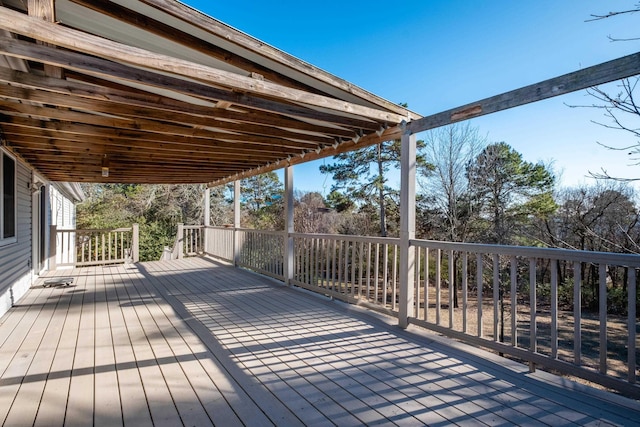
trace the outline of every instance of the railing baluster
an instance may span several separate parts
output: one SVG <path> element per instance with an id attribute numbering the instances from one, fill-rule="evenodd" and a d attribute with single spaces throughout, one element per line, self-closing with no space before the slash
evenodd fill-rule
<path id="1" fill-rule="evenodd" d="M 554 360 L 557 358 L 558 342 L 558 280 L 558 274 L 557 263 L 553 262 L 551 264 L 551 305 L 550 309 L 551 319 L 551 356 Z"/>
<path id="2" fill-rule="evenodd" d="M 498 328 L 500 320 L 499 315 L 499 300 L 500 288 L 499 265 L 499 255 L 494 253 L 493 258 L 493 289 L 494 321 L 493 340 L 496 341 L 499 339 Z"/>
<path id="3" fill-rule="evenodd" d="M 476 256 L 476 280 L 477 292 L 476 290 L 477 298 L 477 336 L 483 338 L 483 303 L 482 299 L 483 295 L 483 259 L 482 254 L 478 253 Z"/>
<path id="4" fill-rule="evenodd" d="M 336 260 L 337 242 L 336 240 L 332 240 L 332 260 L 331 265 L 332 273 L 331 290 L 335 292 L 336 276 L 337 271 Z"/>
<path id="5" fill-rule="evenodd" d="M 436 325 L 441 325 L 441 249 L 438 248 L 436 252 L 436 263 L 435 267 L 436 269 L 435 273 L 436 277 Z"/>
<path id="6" fill-rule="evenodd" d="M 357 253 L 356 248 L 357 246 L 357 242 L 353 241 L 351 245 L 351 295 L 355 297 L 356 281 L 356 271 L 355 269 L 356 265 Z"/>
<path id="7" fill-rule="evenodd" d="M 378 303 L 378 299 L 379 279 L 379 262 L 380 248 L 380 244 L 376 242 L 376 252 L 375 263 L 374 292 L 374 303 Z"/>
<path id="8" fill-rule="evenodd" d="M 389 256 L 388 251 L 388 244 L 385 243 L 383 246 L 383 281 L 382 306 L 386 308 L 387 304 L 388 282 L 388 260 Z"/>
<path id="9" fill-rule="evenodd" d="M 449 321 L 449 328 L 454 328 L 454 314 L 453 310 L 454 306 L 454 295 L 457 291 L 455 281 L 455 268 L 456 268 L 454 255 L 454 251 L 450 250 L 448 253 L 448 293 L 449 305 L 448 309 Z"/>
<path id="10" fill-rule="evenodd" d="M 371 284 L 371 264 L 372 266 L 371 257 L 371 243 L 370 241 L 367 245 L 366 259 L 364 268 L 366 268 L 366 300 L 368 301 L 370 300 Z"/>
<path id="11" fill-rule="evenodd" d="M 468 299 L 468 253 L 463 251 L 462 256 L 462 296 L 463 300 L 462 323 L 462 330 L 465 334 L 467 331 L 467 321 Z"/>
<path id="12" fill-rule="evenodd" d="M 429 304 L 429 248 L 425 248 L 424 263 L 425 276 L 424 281 L 424 319 L 428 322 Z"/>
<path id="13" fill-rule="evenodd" d="M 365 249 L 365 244 L 364 242 L 360 242 L 359 259 L 359 265 L 358 263 L 359 269 L 358 292 L 357 298 L 358 296 L 359 300 L 362 296 L 363 280 L 363 270 L 365 265 L 363 261 L 364 257 Z"/>
<path id="14" fill-rule="evenodd" d="M 396 311 L 397 307 L 396 301 L 397 291 L 397 279 L 396 281 L 397 273 L 397 264 L 398 246 L 394 244 L 393 247 L 393 256 L 392 279 L 392 310 Z"/>
<path id="15" fill-rule="evenodd" d="M 636 310 L 637 294 L 636 269 L 633 267 L 627 267 L 628 271 L 628 345 L 628 381 L 634 385 L 636 382 Z"/>
<path id="16" fill-rule="evenodd" d="M 343 256 L 343 241 L 337 240 L 336 242 L 338 246 L 338 256 L 336 260 L 337 268 L 337 292 L 342 294 L 342 284 L 344 280 L 342 276 L 343 276 L 343 266 L 342 262 Z"/>
<path id="17" fill-rule="evenodd" d="M 416 253 L 415 258 L 416 266 L 415 291 L 414 316 L 419 319 L 421 314 L 420 305 L 421 294 L 420 290 L 422 281 L 421 280 L 421 247 L 416 247 Z"/>
<path id="18" fill-rule="evenodd" d="M 574 262 L 573 274 L 574 282 L 573 296 L 574 300 L 573 310 L 574 320 L 574 363 L 579 366 L 581 365 L 581 350 L 582 346 L 581 333 L 581 287 L 582 283 L 581 274 L 581 262 Z"/>
<path id="19" fill-rule="evenodd" d="M 536 288 L 536 259 L 530 257 L 529 264 L 529 275 L 530 297 L 530 350 L 535 353 L 537 350 L 537 304 L 536 295 L 537 297 Z M 530 363 L 530 371 L 534 371 L 536 366 L 532 363 Z"/>
<path id="20" fill-rule="evenodd" d="M 606 374 L 607 370 L 607 298 L 606 275 L 607 264 L 601 263 L 599 266 L 599 320 L 600 324 L 599 339 L 600 343 L 599 351 L 600 355 L 599 359 L 599 369 L 601 373 Z"/>
<path id="21" fill-rule="evenodd" d="M 517 260 L 515 256 L 512 256 L 510 263 L 510 290 L 511 320 L 511 345 L 515 347 L 517 346 L 517 278 Z"/>

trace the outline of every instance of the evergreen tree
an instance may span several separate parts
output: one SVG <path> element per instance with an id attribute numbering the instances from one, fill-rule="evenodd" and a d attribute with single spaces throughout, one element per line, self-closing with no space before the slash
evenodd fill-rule
<path id="1" fill-rule="evenodd" d="M 531 163 L 523 160 L 522 155 L 504 142 L 488 145 L 467 168 L 467 175 L 473 196 L 473 202 L 480 215 L 481 220 L 485 222 L 483 240 L 489 243 L 504 244 L 517 243 L 516 236 L 524 234 L 517 232 L 533 218 L 546 216 L 554 212 L 556 207 L 552 192 L 555 180 L 553 173 L 542 163 Z"/>

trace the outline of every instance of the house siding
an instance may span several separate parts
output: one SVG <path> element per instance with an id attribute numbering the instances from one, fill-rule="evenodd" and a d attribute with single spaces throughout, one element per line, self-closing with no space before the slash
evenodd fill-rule
<path id="1" fill-rule="evenodd" d="M 25 165 L 18 161 L 16 165 L 17 205 L 17 241 L 8 245 L 0 246 L 0 315 L 4 314 L 15 302 L 19 300 L 30 287 L 32 279 L 31 275 L 32 253 L 32 216 L 31 211 L 32 207 L 31 194 L 29 187 L 31 180 L 31 172 Z"/>

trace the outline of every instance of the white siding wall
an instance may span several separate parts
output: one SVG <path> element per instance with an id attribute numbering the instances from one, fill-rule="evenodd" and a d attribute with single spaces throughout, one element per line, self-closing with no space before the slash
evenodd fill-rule
<path id="1" fill-rule="evenodd" d="M 31 284 L 31 272 L 32 254 L 31 241 L 32 237 L 31 232 L 32 221 L 31 216 L 31 194 L 29 187 L 31 180 L 31 171 L 19 161 L 16 162 L 17 186 L 17 242 L 10 245 L 0 246 L 0 315 L 4 314 L 15 302 L 23 296 Z"/>
<path id="2" fill-rule="evenodd" d="M 33 253 L 32 242 L 32 194 L 30 188 L 32 178 L 31 169 L 18 160 L 16 164 L 17 206 L 17 242 L 0 247 L 0 317 L 27 292 L 33 281 L 32 272 Z M 75 229 L 76 211 L 74 202 L 64 195 L 53 185 L 49 185 L 50 203 L 50 209 L 47 213 L 47 225 L 56 225 L 60 229 Z"/>

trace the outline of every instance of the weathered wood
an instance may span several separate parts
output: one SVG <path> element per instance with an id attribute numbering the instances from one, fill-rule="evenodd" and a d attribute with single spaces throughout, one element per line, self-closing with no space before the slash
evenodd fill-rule
<path id="1" fill-rule="evenodd" d="M 349 116 L 324 110 L 307 108 L 297 103 L 287 103 L 285 99 L 278 101 L 245 92 L 221 88 L 217 85 L 209 85 L 153 72 L 112 61 L 90 56 L 80 53 L 58 49 L 0 36 L 0 52 L 10 56 L 14 56 L 46 64 L 51 64 L 82 73 L 86 73 L 102 77 L 108 80 L 114 78 L 137 85 L 144 84 L 152 88 L 174 91 L 181 94 L 203 98 L 216 102 L 222 100 L 237 105 L 289 116 L 295 118 L 304 118 L 318 120 L 359 129 L 376 130 L 380 126 L 378 122 L 366 117 Z M 382 120 L 383 124 L 390 121 Z"/>
<path id="2" fill-rule="evenodd" d="M 242 107 L 243 111 L 231 110 L 224 110 L 190 103 L 128 87 L 91 76 L 70 72 L 66 73 L 68 78 L 74 80 L 65 80 L 29 74 L 0 67 L 0 81 L 27 88 L 45 90 L 45 91 L 101 101 L 108 100 L 117 104 L 148 108 L 152 111 L 159 110 L 176 113 L 189 114 L 199 117 L 214 117 L 220 119 L 226 119 L 241 123 L 260 124 L 266 126 L 274 126 L 305 131 L 311 131 L 336 137 L 351 138 L 355 136 L 354 131 L 333 126 L 330 127 L 307 123 L 284 116 Z"/>
<path id="3" fill-rule="evenodd" d="M 296 154 L 301 152 L 303 148 L 287 151 L 279 147 L 269 148 L 268 140 L 261 137 L 249 137 L 245 139 L 240 135 L 223 136 L 227 142 L 220 139 L 212 140 L 206 138 L 174 136 L 170 138 L 160 134 L 153 134 L 142 132 L 124 130 L 120 131 L 109 128 L 102 128 L 66 123 L 41 121 L 12 117 L 5 117 L 6 133 L 27 134 L 29 130 L 38 131 L 38 124 L 42 129 L 35 136 L 57 138 L 59 134 L 61 139 L 65 139 L 65 134 L 88 137 L 105 138 L 111 138 L 123 141 L 128 140 L 132 150 L 137 146 L 136 142 L 152 142 L 168 144 L 182 144 L 185 150 L 190 150 L 189 144 L 202 147 L 233 147 L 238 146 L 236 154 L 246 156 L 262 148 L 261 144 L 252 145 L 255 141 L 265 143 L 264 152 L 278 153 L 281 157 L 290 153 Z"/>
<path id="4" fill-rule="evenodd" d="M 327 84 L 332 87 L 336 87 L 368 102 L 411 119 L 419 117 L 416 113 L 410 113 L 412 117 L 406 117 L 407 110 L 396 104 L 374 95 L 367 91 L 284 52 L 199 12 L 182 3 L 168 0 L 142 0 L 142 2 L 162 12 L 179 19 L 219 38 L 247 49 L 253 53 L 282 65 Z"/>
<path id="5" fill-rule="evenodd" d="M 76 30 L 37 20 L 6 8 L 0 6 L 0 28 L 61 47 L 112 60 L 159 71 L 172 73 L 205 82 L 217 86 L 221 86 L 236 90 L 332 110 L 343 113 L 354 114 L 391 123 L 400 123 L 408 116 L 363 106 L 299 90 L 217 69 L 203 65 L 119 43 Z"/>
<path id="6" fill-rule="evenodd" d="M 28 15 L 39 18 L 47 22 L 56 22 L 55 13 L 55 7 L 54 0 L 28 0 Z M 46 75 L 52 77 L 63 78 L 63 70 L 59 67 L 52 66 L 48 64 L 45 64 L 44 69 Z"/>
<path id="7" fill-rule="evenodd" d="M 414 133 L 421 132 L 450 124 L 455 122 L 496 112 L 585 89 L 640 74 L 640 52 L 630 55 L 537 83 L 449 110 L 412 121 L 408 125 L 408 129 Z"/>
<path id="8" fill-rule="evenodd" d="M 273 139 L 273 143 L 292 144 L 284 138 L 296 139 L 299 146 L 315 147 L 319 144 L 330 144 L 335 140 L 331 137 L 294 132 L 284 129 L 245 123 L 238 123 L 207 117 L 196 116 L 172 111 L 142 109 L 119 103 L 113 103 L 105 100 L 98 101 L 72 97 L 34 89 L 26 89 L 0 84 L 0 97 L 10 99 L 45 104 L 50 106 L 46 108 L 5 102 L 0 105 L 4 113 L 15 112 L 66 121 L 120 128 L 127 128 L 152 132 L 183 135 L 219 138 L 221 134 L 206 130 L 213 128 L 253 135 L 266 136 Z M 102 115 L 92 115 L 66 110 L 66 108 L 74 108 L 89 112 L 109 114 L 116 117 L 109 117 Z"/>
<path id="9" fill-rule="evenodd" d="M 320 159 L 372 145 L 378 144 L 385 141 L 395 140 L 401 137 L 402 131 L 399 125 L 394 127 L 385 129 L 380 133 L 374 133 L 366 135 L 356 141 L 350 140 L 337 143 L 332 146 L 322 148 L 318 151 L 313 151 L 285 160 L 280 161 L 276 163 L 264 165 L 254 169 L 248 169 L 234 176 L 231 176 L 224 179 L 208 182 L 208 187 L 214 187 L 226 184 L 237 179 L 241 179 L 259 174 L 268 172 L 282 168 L 285 164 L 294 165 Z"/>
<path id="10" fill-rule="evenodd" d="M 167 39 L 188 49 L 192 49 L 224 62 L 229 65 L 242 69 L 249 75 L 255 73 L 259 74 L 269 81 L 289 87 L 295 88 L 313 93 L 322 94 L 319 90 L 295 80 L 236 54 L 176 28 L 113 2 L 105 0 L 71 0 L 72 2 L 93 10 L 99 13 L 148 32 L 162 38 Z"/>

